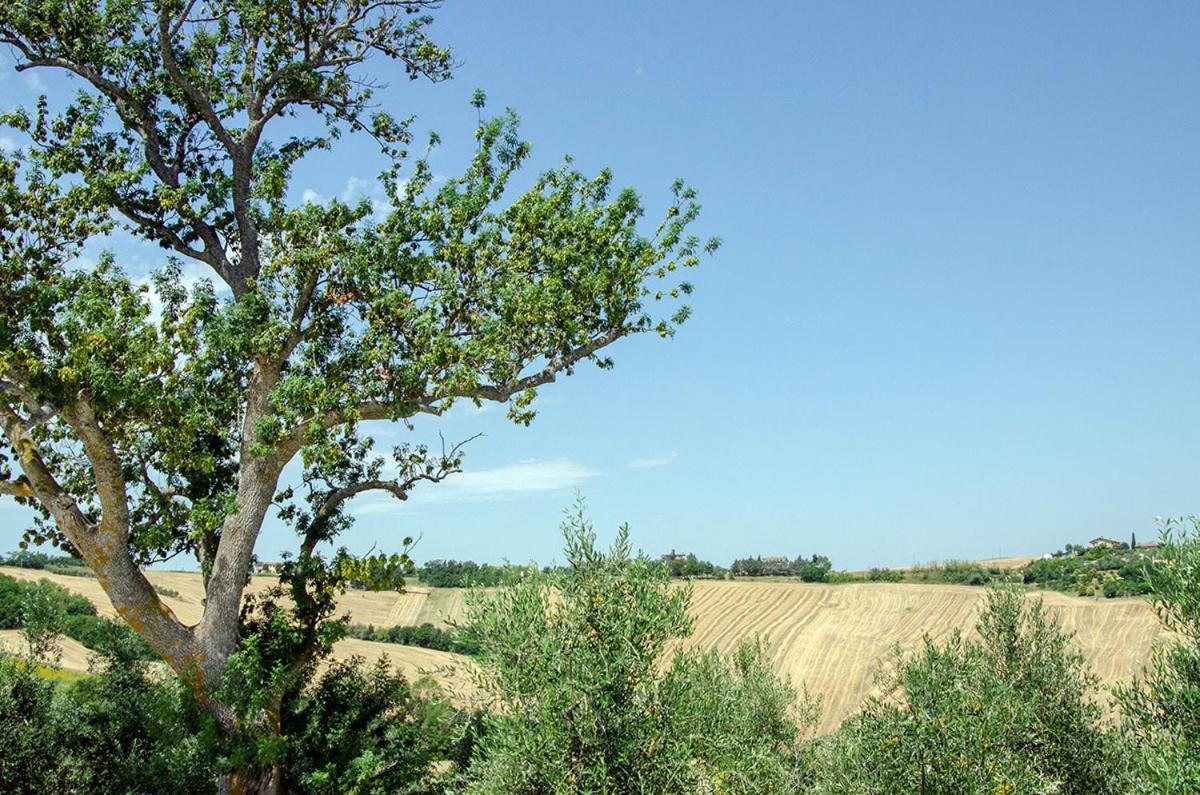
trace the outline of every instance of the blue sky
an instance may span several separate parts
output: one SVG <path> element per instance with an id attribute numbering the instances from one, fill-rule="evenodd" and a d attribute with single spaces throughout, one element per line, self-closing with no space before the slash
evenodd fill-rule
<path id="1" fill-rule="evenodd" d="M 726 245 L 692 275 L 694 315 L 673 341 L 639 338 L 617 344 L 611 373 L 588 368 L 542 392 L 541 413 L 530 429 L 505 423 L 503 409 L 458 409 L 449 417 L 382 432 L 385 439 L 456 440 L 481 431 L 457 480 L 418 490 L 407 504 L 365 498 L 347 545 L 388 549 L 404 534 L 423 536 L 415 556 L 548 561 L 558 553 L 560 512 L 580 490 L 602 535 L 628 520 L 635 544 L 655 553 L 674 547 L 720 562 L 751 554 L 828 554 L 839 568 L 1049 551 L 1099 534 L 1153 536 L 1155 517 L 1199 510 L 1200 280 L 1200 7 L 1193 3 L 1106 4 L 974 3 L 490 3 L 459 0 L 439 11 L 435 32 L 456 49 L 463 65 L 447 85 L 413 84 L 382 63 L 383 106 L 443 135 L 433 170 L 453 175 L 467 162 L 475 116 L 470 93 L 484 87 L 492 110 L 514 105 L 535 148 L 531 174 L 572 153 L 585 172 L 611 165 L 619 183 L 638 187 L 655 217 L 676 175 L 697 186 L 704 208 L 698 231 L 722 236 Z M 369 193 L 377 164 L 352 141 L 307 163 L 295 182 L 295 199 Z M 6 69 L 0 87 L 5 106 L 66 85 L 48 74 L 37 84 Z M 264 559 L 295 546 L 285 529 L 269 523 L 257 548 Z M 24 518 L 0 507 L 0 548 L 14 547 Z M 132 272 L 152 267 L 154 254 L 117 240 Z"/>

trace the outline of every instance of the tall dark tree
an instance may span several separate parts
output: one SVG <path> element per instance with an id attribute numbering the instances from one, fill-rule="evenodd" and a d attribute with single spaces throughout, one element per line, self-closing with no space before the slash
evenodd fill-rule
<path id="1" fill-rule="evenodd" d="M 25 148 L 0 160 L 0 492 L 38 511 L 27 540 L 71 548 L 93 569 L 117 610 L 185 680 L 231 739 L 268 738 L 278 730 L 279 698 L 338 634 L 330 621 L 335 596 L 351 579 L 392 587 L 411 564 L 403 554 L 357 558 L 329 546 L 352 521 L 343 506 L 357 494 L 382 489 L 403 500 L 417 482 L 442 480 L 461 467 L 461 445 L 435 450 L 405 444 L 380 457 L 364 423 L 372 419 L 406 423 L 445 411 L 458 400 L 507 402 L 512 420 L 529 423 L 537 390 L 586 360 L 607 368 L 606 347 L 627 335 L 652 331 L 667 337 L 688 316 L 685 305 L 654 312 L 691 289 L 675 277 L 713 247 L 685 232 L 698 210 L 692 191 L 677 182 L 664 219 L 648 234 L 638 230 L 643 207 L 633 190 L 614 191 L 608 171 L 588 178 L 567 164 L 539 176 L 529 191 L 508 200 L 506 185 L 530 153 L 511 112 L 480 122 L 475 153 L 463 176 L 435 185 L 424 155 L 410 156 L 412 118 L 371 111 L 375 81 L 361 68 L 371 58 L 396 61 L 412 79 L 445 80 L 453 69 L 452 53 L 429 38 L 431 1 L 411 0 L 10 0 L 0 7 L 0 39 L 15 56 L 18 70 L 57 69 L 74 76 L 81 90 L 62 108 L 43 100 L 2 119 L 28 136 Z M 389 204 L 382 219 L 367 202 L 290 205 L 286 199 L 294 165 L 314 150 L 333 147 L 344 134 L 375 141 L 387 162 L 379 180 Z M 284 592 L 247 607 L 243 595 L 259 530 L 273 505 L 298 533 L 298 549 L 282 574 Z M 199 624 L 186 626 L 166 607 L 142 572 L 146 565 L 182 554 L 195 556 L 204 574 L 207 601 Z M 150 287 L 130 278 L 110 255 L 88 265 L 77 258 L 83 244 L 117 224 L 165 249 Z M 227 789 L 271 791 L 278 779 L 268 740 L 221 784 Z M 188 288 L 178 276 L 185 262 L 207 265 L 214 280 Z M 280 472 L 298 455 L 304 470 L 299 487 L 281 489 Z M 308 117 L 310 134 L 297 134 L 287 117 Z"/>

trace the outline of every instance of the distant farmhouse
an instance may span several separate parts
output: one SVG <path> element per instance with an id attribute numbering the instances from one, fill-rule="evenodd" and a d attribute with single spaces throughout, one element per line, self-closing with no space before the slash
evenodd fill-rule
<path id="1" fill-rule="evenodd" d="M 255 561 L 253 565 L 253 573 L 258 574 L 278 575 L 282 570 L 283 562 L 279 561 Z"/>
<path id="2" fill-rule="evenodd" d="M 668 563 L 675 562 L 684 562 L 687 558 L 687 553 L 678 553 L 673 547 L 670 553 L 665 553 L 660 556 L 661 561 Z"/>

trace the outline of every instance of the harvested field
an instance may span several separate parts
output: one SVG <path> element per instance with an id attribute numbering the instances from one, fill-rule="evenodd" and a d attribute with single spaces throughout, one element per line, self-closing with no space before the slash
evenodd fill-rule
<path id="1" fill-rule="evenodd" d="M 95 653 L 73 639 L 63 636 L 58 636 L 58 645 L 61 655 L 58 666 L 67 670 L 87 672 L 91 663 L 95 657 Z M 20 630 L 0 630 L 0 650 L 12 655 L 23 656 L 28 653 L 28 646 Z"/>
<path id="2" fill-rule="evenodd" d="M 829 732 L 854 711 L 872 690 L 874 675 L 896 644 L 913 649 L 925 633 L 940 639 L 956 629 L 971 630 L 986 591 L 977 587 L 917 584 L 861 583 L 838 585 L 709 581 L 696 584 L 693 604 L 696 626 L 691 643 L 729 650 L 745 636 L 765 635 L 774 668 L 823 698 L 819 733 Z M 1141 599 L 1103 600 L 1080 598 L 1046 591 L 1039 594 L 1067 629 L 1077 633 L 1077 643 L 1105 684 L 1128 679 L 1143 666 L 1160 629 L 1151 606 Z"/>
<path id="3" fill-rule="evenodd" d="M 705 580 L 694 584 L 693 612 L 697 622 L 691 644 L 728 650 L 743 638 L 761 634 L 768 639 L 770 656 L 776 670 L 823 698 L 820 732 L 830 731 L 855 710 L 872 689 L 874 675 L 896 644 L 912 649 L 926 632 L 939 639 L 956 629 L 971 630 L 985 591 L 979 587 L 899 583 L 806 584 L 797 582 L 731 581 Z M 1067 629 L 1076 632 L 1078 645 L 1105 684 L 1129 679 L 1143 666 L 1161 629 L 1150 605 L 1143 599 L 1092 599 L 1051 592 L 1039 593 Z M 464 591 L 457 589 L 439 589 L 416 585 L 403 594 L 353 591 L 339 599 L 339 607 L 355 622 L 380 627 L 428 622 L 441 626 L 462 618 Z M 425 649 L 348 639 L 335 646 L 335 657 L 358 655 L 374 661 L 381 654 L 411 678 L 447 666 L 457 667 L 457 673 L 433 673 L 434 678 L 464 697 L 474 692 L 462 670 L 468 658 Z M 199 574 L 150 571 L 149 578 L 156 586 L 176 590 L 181 596 L 163 598 L 181 620 L 194 623 L 200 616 L 202 592 Z M 103 615 L 114 615 L 95 579 L 47 574 L 24 569 L 2 568 L 3 573 L 23 579 L 49 579 L 94 601 Z M 250 590 L 263 590 L 274 581 L 268 577 L 254 577 Z"/>

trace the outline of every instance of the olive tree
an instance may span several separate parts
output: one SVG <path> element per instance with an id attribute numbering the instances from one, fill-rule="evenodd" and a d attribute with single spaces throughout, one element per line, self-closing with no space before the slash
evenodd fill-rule
<path id="1" fill-rule="evenodd" d="M 796 791 L 801 733 L 816 723 L 816 703 L 772 671 L 764 639 L 747 637 L 729 655 L 685 645 L 692 631 L 691 585 L 675 587 L 665 564 L 631 552 L 627 527 L 622 527 L 608 552 L 598 547 L 595 533 L 579 501 L 563 522 L 566 564 L 556 572 L 515 569 L 500 589 L 473 589 L 467 596 L 468 631 L 479 648 L 473 675 L 490 702 L 482 733 L 463 778 L 465 791 L 477 795 L 523 792 L 554 793 L 775 793 Z"/>
<path id="2" fill-rule="evenodd" d="M 614 190 L 609 171 L 588 178 L 568 162 L 541 175 L 518 197 L 505 190 L 530 153 L 511 111 L 479 122 L 474 154 L 461 177 L 435 181 L 424 145 L 414 145 L 413 118 L 373 109 L 376 80 L 362 68 L 371 58 L 397 62 L 411 79 L 445 80 L 455 65 L 450 51 L 431 39 L 428 0 L 11 0 L 0 7 L 0 36 L 20 70 L 53 69 L 72 75 L 80 90 L 63 106 L 43 100 L 6 113 L 1 120 L 26 136 L 24 148 L 0 158 L 0 492 L 38 512 L 25 540 L 71 548 L 93 571 L 118 612 L 186 682 L 227 734 L 277 731 L 279 706 L 269 698 L 233 705 L 224 674 L 251 635 L 268 636 L 248 651 L 258 661 L 268 649 L 288 663 L 262 662 L 277 693 L 337 636 L 328 623 L 336 593 L 352 579 L 392 587 L 411 565 L 404 553 L 357 558 L 331 545 L 350 524 L 346 502 L 370 490 L 405 498 L 414 484 L 441 480 L 462 468 L 462 444 L 436 449 L 402 444 L 386 456 L 376 454 L 368 421 L 413 423 L 420 416 L 442 414 L 458 400 L 507 402 L 512 420 L 529 423 L 537 390 L 586 361 L 608 368 L 607 346 L 633 333 L 670 334 L 689 312 L 677 300 L 692 288 L 677 276 L 717 246 L 686 233 L 698 210 L 692 190 L 677 182 L 660 224 L 642 230 L 643 204 L 633 190 Z M 367 202 L 288 203 L 290 177 L 300 159 L 344 137 L 377 145 L 385 164 L 379 178 L 388 203 L 383 216 Z M 243 614 L 244 594 L 257 537 L 272 508 L 297 531 L 297 548 L 282 576 L 283 592 Z M 205 578 L 204 614 L 194 627 L 177 620 L 142 573 L 146 565 L 179 555 L 195 556 Z M 163 249 L 163 259 L 149 284 L 126 273 L 112 255 L 83 260 L 81 248 L 116 225 Z M 225 785 L 273 787 L 269 758 L 261 760 L 265 773 L 227 779 Z M 207 267 L 210 278 L 190 287 L 179 275 L 186 264 Z M 292 487 L 280 482 L 284 467 L 298 457 L 302 474 Z"/>
<path id="3" fill-rule="evenodd" d="M 1135 747 L 1144 790 L 1164 793 L 1193 791 L 1200 787 L 1200 519 L 1192 516 L 1163 520 L 1159 558 L 1146 571 L 1155 608 L 1163 628 L 1170 634 L 1155 649 L 1151 660 L 1137 680 L 1117 689 L 1125 730 Z"/>

